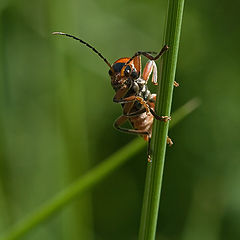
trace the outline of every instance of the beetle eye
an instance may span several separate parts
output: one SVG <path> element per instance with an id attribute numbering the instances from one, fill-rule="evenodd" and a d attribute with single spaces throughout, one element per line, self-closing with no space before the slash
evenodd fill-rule
<path id="1" fill-rule="evenodd" d="M 133 70 L 131 74 L 131 76 L 133 79 L 137 79 L 138 77 L 138 73 L 137 72 Z"/>
<path id="2" fill-rule="evenodd" d="M 108 72 L 110 76 L 113 76 L 113 71 L 110 69 Z"/>
<path id="3" fill-rule="evenodd" d="M 131 71 L 131 67 L 128 65 L 127 65 L 124 71 L 124 75 L 127 76 L 129 76 Z"/>

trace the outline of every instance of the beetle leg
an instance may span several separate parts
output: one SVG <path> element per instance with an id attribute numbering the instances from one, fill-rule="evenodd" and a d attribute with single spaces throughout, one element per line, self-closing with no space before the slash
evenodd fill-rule
<path id="1" fill-rule="evenodd" d="M 147 113 L 150 111 L 150 108 L 146 101 L 141 97 L 137 96 L 130 96 L 125 98 L 118 100 L 120 101 L 116 101 L 114 102 L 123 103 L 127 103 L 137 101 L 141 103 L 146 109 Z"/>
<path id="2" fill-rule="evenodd" d="M 161 57 L 164 53 L 165 52 L 167 51 L 169 47 L 166 45 L 164 45 L 164 46 L 160 51 L 155 57 L 150 54 L 150 52 L 140 51 L 136 52 L 133 56 L 133 57 L 130 58 L 126 64 L 126 65 L 130 63 L 135 57 L 142 55 L 146 57 L 150 60 L 156 60 Z"/>
<path id="3" fill-rule="evenodd" d="M 175 81 L 174 80 L 174 85 L 175 87 L 179 87 L 179 83 Z"/>
<path id="4" fill-rule="evenodd" d="M 140 76 L 141 72 L 141 56 L 137 56 L 133 58 L 133 65 L 135 66 L 138 76 Z"/>
<path id="5" fill-rule="evenodd" d="M 123 109 L 123 114 L 124 116 L 128 116 L 128 115 L 133 107 L 134 105 L 134 101 L 130 102 L 128 102 L 124 104 Z"/>
<path id="6" fill-rule="evenodd" d="M 127 93 L 128 89 L 126 88 L 122 89 L 119 89 L 116 93 L 113 99 L 114 102 L 119 103 L 125 103 L 124 107 L 123 108 L 123 115 L 125 116 L 137 116 L 133 113 L 133 115 L 132 114 L 132 112 L 130 115 L 129 113 L 131 110 L 134 104 L 134 100 L 132 101 L 123 102 L 121 101 L 125 99 L 123 98 L 126 93 Z M 141 113 L 137 113 L 137 115 L 139 114 Z M 146 111 L 146 109 L 143 110 Z"/>
<path id="7" fill-rule="evenodd" d="M 154 117 L 155 118 L 158 120 L 160 120 L 166 122 L 172 119 L 170 118 L 172 117 L 166 116 L 161 116 L 157 115 L 157 114 L 151 107 L 150 110 L 151 113 Z"/>
<path id="8" fill-rule="evenodd" d="M 172 139 L 167 136 L 167 143 L 170 147 L 171 146 L 173 145 L 173 141 L 171 140 Z"/>
<path id="9" fill-rule="evenodd" d="M 148 141 L 148 146 L 147 150 L 148 162 L 152 162 L 151 157 L 151 153 L 150 142 L 151 138 L 149 133 L 145 131 L 133 129 L 123 128 L 119 126 L 123 124 L 128 120 L 128 117 L 127 117 L 123 115 L 121 116 L 115 120 L 114 125 L 114 127 L 120 131 L 124 132 L 125 133 L 135 134 L 140 135 L 144 135 L 147 137 L 145 138 L 144 136 L 144 139 Z"/>
<path id="10" fill-rule="evenodd" d="M 142 78 L 142 79 L 146 81 L 147 84 L 149 78 L 152 72 L 152 83 L 155 85 L 159 84 L 157 82 L 157 66 L 155 62 L 156 61 L 150 60 L 146 63 L 146 64 L 143 71 Z M 179 82 L 178 84 L 175 80 L 174 82 L 174 86 L 177 87 L 179 86 Z"/>
<path id="11" fill-rule="evenodd" d="M 140 102 L 145 108 L 147 113 L 151 112 L 154 117 L 158 120 L 160 120 L 166 122 L 169 120 L 171 120 L 171 117 L 165 116 L 160 116 L 156 114 L 156 113 L 142 97 L 136 96 L 132 96 L 124 98 L 120 100 L 119 99 L 119 103 L 126 103 L 136 101 Z"/>
<path id="12" fill-rule="evenodd" d="M 148 135 L 150 134 L 146 131 L 139 130 L 135 129 L 131 129 L 119 127 L 123 124 L 128 120 L 128 117 L 127 117 L 123 115 L 119 117 L 115 120 L 114 125 L 115 128 L 123 132 L 128 133 L 142 135 Z"/>
<path id="13" fill-rule="evenodd" d="M 146 131 L 141 130 L 133 129 L 124 128 L 120 127 L 123 123 L 124 124 L 128 119 L 129 118 L 123 115 L 122 115 L 115 120 L 114 125 L 115 128 L 122 132 L 127 133 L 141 135 L 146 135 L 146 139 L 144 136 L 144 139 L 148 141 L 147 154 L 148 158 L 148 162 L 152 162 L 151 155 L 152 153 L 150 145 L 151 141 L 151 139 L 150 134 Z M 173 143 L 172 141 L 168 136 L 167 138 L 167 145 L 168 143 L 170 147 Z"/>
<path id="14" fill-rule="evenodd" d="M 117 90 L 113 99 L 113 102 L 119 102 L 120 99 L 124 98 L 124 97 L 127 93 L 129 89 L 128 87 L 124 85 L 123 87 Z"/>
<path id="15" fill-rule="evenodd" d="M 152 76 L 152 81 L 154 85 L 157 85 L 157 67 L 155 61 L 151 60 L 149 60 L 146 64 L 144 68 L 142 77 L 146 82 L 147 83 L 149 78 L 151 74 L 152 73 L 153 73 Z"/>
<path id="16" fill-rule="evenodd" d="M 148 162 L 151 163 L 152 161 L 151 155 L 152 153 L 150 145 L 151 141 L 151 137 L 149 137 L 148 140 L 147 154 L 148 158 Z"/>
<path id="17" fill-rule="evenodd" d="M 147 83 L 150 76 L 152 72 L 153 68 L 153 61 L 151 60 L 149 60 L 146 64 L 143 71 L 142 78 L 142 79 L 146 81 L 146 83 Z"/>
<path id="18" fill-rule="evenodd" d="M 167 143 L 170 147 L 171 146 L 173 145 L 173 141 L 171 140 L 172 139 L 167 136 Z M 151 97 L 150 101 L 154 103 L 156 102 L 156 94 L 152 94 Z"/>
<path id="19" fill-rule="evenodd" d="M 150 148 L 151 137 L 149 137 L 148 140 L 148 146 L 147 150 L 148 162 L 152 163 L 150 162 L 152 162 L 151 154 L 152 156 L 151 146 Z M 171 147 L 173 144 L 172 140 L 167 135 L 167 144 Z"/>
<path id="20" fill-rule="evenodd" d="M 171 117 L 165 116 L 161 116 L 157 115 L 157 114 L 153 108 L 150 108 L 150 111 L 154 117 L 158 120 L 161 120 L 167 122 L 169 120 L 171 120 Z M 150 98 L 149 102 L 154 103 L 154 107 L 155 106 L 156 98 L 156 94 L 151 94 L 151 98 Z"/>
<path id="21" fill-rule="evenodd" d="M 146 57 L 150 60 L 156 60 L 162 56 L 168 49 L 169 47 L 166 45 L 165 44 L 158 54 L 154 57 L 150 54 L 147 52 L 138 52 L 139 54 L 137 55 L 142 55 Z"/>
<path id="22" fill-rule="evenodd" d="M 137 111 L 125 114 L 123 115 L 129 117 L 134 117 L 138 116 L 143 113 L 146 112 L 146 108 L 141 108 L 143 109 L 137 110 Z"/>

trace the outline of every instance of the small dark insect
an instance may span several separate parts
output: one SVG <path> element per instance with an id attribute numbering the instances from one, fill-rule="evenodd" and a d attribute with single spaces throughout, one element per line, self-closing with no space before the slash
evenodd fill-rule
<path id="1" fill-rule="evenodd" d="M 94 51 L 109 66 L 109 74 L 111 78 L 111 83 L 113 88 L 116 92 L 113 101 L 121 104 L 123 111 L 122 115 L 114 121 L 114 127 L 121 131 L 126 133 L 137 134 L 143 137 L 148 143 L 148 161 L 151 162 L 150 139 L 151 141 L 153 121 L 155 119 L 163 121 L 169 121 L 171 118 L 167 116 L 158 116 L 155 111 L 156 94 L 153 94 L 148 90 L 147 83 L 150 76 L 152 73 L 152 80 L 153 84 L 157 85 L 157 67 L 155 61 L 161 57 L 168 49 L 167 45 L 164 46 L 158 54 L 154 58 L 151 54 L 155 52 L 137 52 L 130 58 L 127 57 L 118 59 L 111 65 L 105 57 L 88 43 L 70 34 L 59 32 L 52 32 L 56 35 L 63 35 L 79 41 Z M 145 56 L 148 60 L 141 75 L 141 55 Z M 120 127 L 128 120 L 129 120 L 133 128 L 131 129 Z M 167 141 L 169 145 L 173 144 L 172 140 L 168 136 Z M 178 86 L 178 82 L 174 82 L 174 86 Z"/>

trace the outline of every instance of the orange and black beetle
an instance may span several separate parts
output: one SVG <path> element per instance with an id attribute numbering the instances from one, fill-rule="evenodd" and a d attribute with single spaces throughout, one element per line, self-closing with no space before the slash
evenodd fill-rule
<path id="1" fill-rule="evenodd" d="M 111 65 L 105 57 L 88 43 L 70 34 L 59 32 L 54 32 L 53 34 L 66 36 L 79 41 L 94 51 L 109 66 L 109 74 L 111 78 L 111 83 L 113 88 L 116 92 L 113 101 L 121 104 L 123 111 L 122 115 L 114 121 L 114 127 L 123 132 L 141 135 L 148 143 L 148 161 L 151 161 L 150 146 L 150 142 L 152 134 L 152 129 L 154 117 L 158 120 L 167 121 L 171 118 L 167 116 L 158 116 L 155 111 L 156 94 L 153 94 L 148 90 L 147 83 L 150 76 L 152 73 L 152 80 L 153 84 L 157 85 L 157 67 L 155 61 L 162 56 L 164 52 L 169 48 L 166 44 L 154 58 L 151 54 L 155 52 L 142 52 L 140 51 L 136 53 L 130 58 L 127 57 L 118 59 Z M 149 59 L 144 68 L 141 75 L 141 55 L 142 55 Z M 120 127 L 128 120 L 129 120 L 133 128 L 131 129 Z M 167 139 L 168 144 L 172 145 L 173 144 L 170 138 Z M 176 82 L 173 85 L 178 86 Z"/>

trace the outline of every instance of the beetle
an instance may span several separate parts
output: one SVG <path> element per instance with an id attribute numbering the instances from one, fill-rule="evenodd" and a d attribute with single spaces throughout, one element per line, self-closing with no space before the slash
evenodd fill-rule
<path id="1" fill-rule="evenodd" d="M 59 32 L 53 32 L 54 35 L 63 35 L 74 39 L 85 45 L 97 54 L 109 67 L 109 75 L 111 79 L 111 85 L 115 91 L 115 95 L 113 99 L 114 102 L 121 104 L 123 112 L 121 116 L 116 119 L 114 123 L 114 127 L 119 130 L 126 133 L 136 134 L 142 136 L 146 142 L 148 140 L 148 151 L 147 149 L 148 162 L 151 162 L 151 155 L 150 142 L 152 134 L 152 127 L 154 118 L 165 122 L 171 119 L 169 116 L 160 116 L 156 114 L 155 110 L 156 94 L 151 93 L 148 88 L 147 84 L 151 74 L 152 74 L 152 80 L 153 84 L 157 85 L 157 67 L 155 61 L 161 57 L 169 48 L 166 44 L 155 57 L 151 54 L 157 54 L 154 52 L 147 52 L 139 51 L 134 54 L 131 58 L 127 57 L 121 58 L 117 60 L 111 65 L 108 61 L 101 53 L 88 43 L 70 34 Z M 141 55 L 146 57 L 148 60 L 141 75 Z M 130 122 L 133 128 L 125 128 L 121 127 L 126 121 Z M 168 136 L 167 141 L 170 146 L 174 143 L 172 141 Z M 174 86 L 178 86 L 178 82 L 174 82 Z"/>

